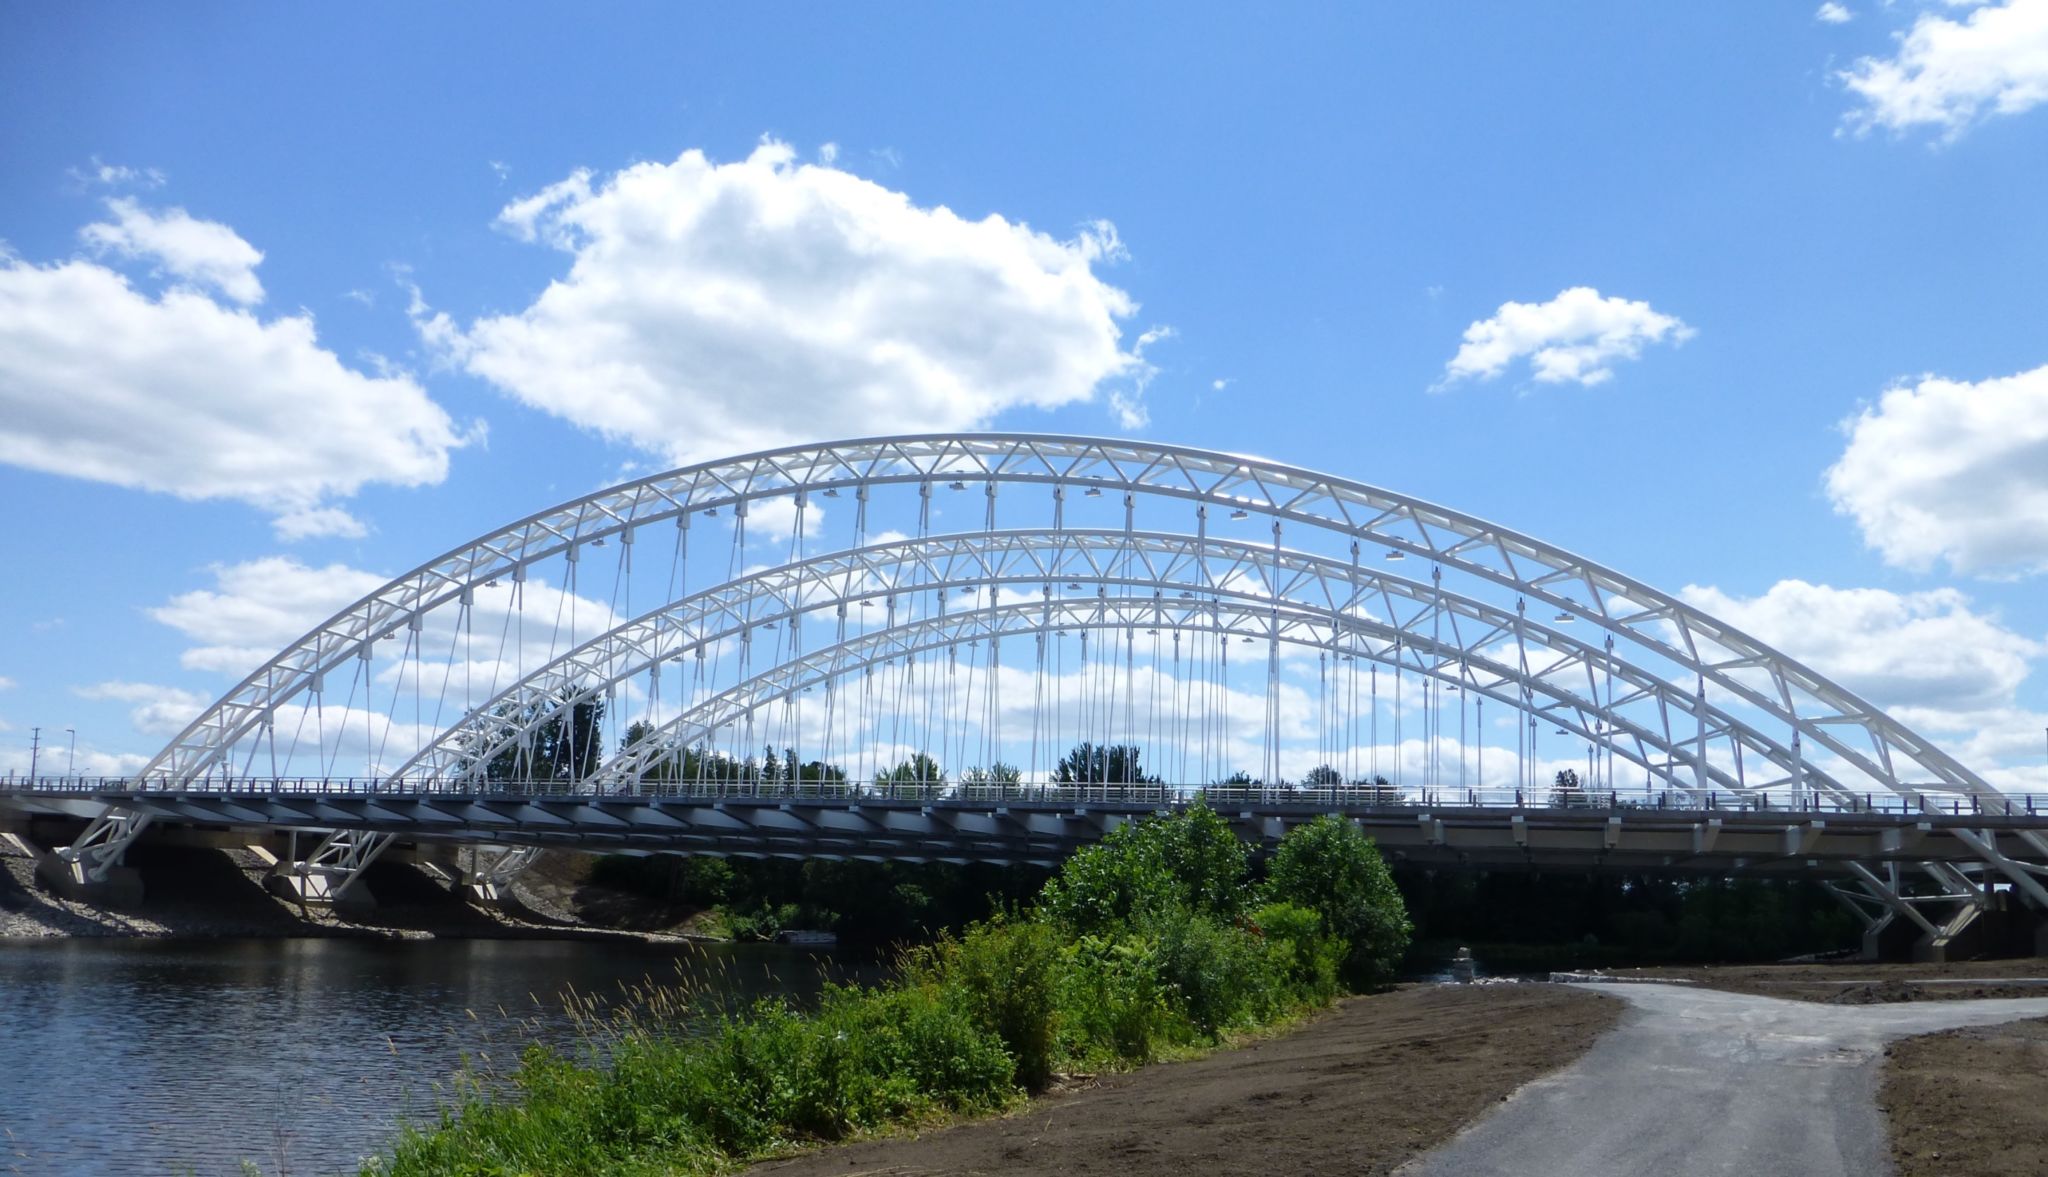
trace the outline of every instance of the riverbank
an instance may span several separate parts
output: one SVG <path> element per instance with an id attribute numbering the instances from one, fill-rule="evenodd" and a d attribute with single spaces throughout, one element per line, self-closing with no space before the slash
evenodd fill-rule
<path id="1" fill-rule="evenodd" d="M 376 863 L 365 878 L 379 905 L 369 911 L 343 914 L 328 908 L 301 905 L 271 894 L 263 885 L 271 865 L 247 850 L 143 845 L 131 849 L 129 863 L 143 873 L 146 897 L 138 909 L 122 911 L 69 900 L 44 890 L 34 879 L 34 859 L 0 840 L 0 939 L 98 938 L 256 939 L 342 937 L 396 940 L 572 938 L 662 943 L 701 938 L 691 927 L 699 913 L 590 885 L 588 855 L 548 854 L 510 887 L 511 902 L 498 908 L 471 904 L 412 863 Z"/>
<path id="2" fill-rule="evenodd" d="M 839 1145 L 754 1166 L 749 1173 L 790 1177 L 880 1173 L 901 1177 L 957 1173 L 1112 1173 L 1122 1177 L 1293 1173 L 1384 1174 L 1449 1138 L 1523 1084 L 1571 1062 L 1620 1017 L 1623 1003 L 1601 995 L 1547 984 L 1471 986 L 1408 986 L 1383 994 L 1347 999 L 1290 1031 L 1196 1059 L 1081 1081 L 1032 1100 L 999 1119 L 968 1122 L 921 1134 Z"/>

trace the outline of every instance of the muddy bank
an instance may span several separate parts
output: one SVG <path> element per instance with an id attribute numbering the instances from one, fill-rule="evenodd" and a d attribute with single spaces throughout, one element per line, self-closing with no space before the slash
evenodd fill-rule
<path id="1" fill-rule="evenodd" d="M 1620 979 L 1685 981 L 1731 992 L 1837 1004 L 1872 1004 L 1907 1001 L 2032 997 L 2048 996 L 2048 958 L 2024 958 L 1936 964 L 1874 964 L 1850 962 L 1808 964 L 1666 967 L 1597 970 L 1599 974 Z"/>
<path id="2" fill-rule="evenodd" d="M 697 913 L 674 910 L 588 884 L 588 855 L 546 855 L 511 887 L 510 902 L 499 908 L 473 905 L 414 864 L 382 861 L 366 872 L 365 881 L 379 903 L 373 910 L 343 915 L 325 907 L 300 905 L 269 893 L 262 883 L 271 866 L 247 850 L 140 844 L 129 851 L 128 862 L 145 876 L 145 900 L 134 910 L 117 910 L 69 900 L 48 892 L 34 881 L 34 859 L 0 840 L 0 938 L 103 937 L 207 938 L 370 937 L 387 939 L 584 937 L 667 940 L 690 937 L 687 925 Z"/>
<path id="3" fill-rule="evenodd" d="M 1888 1123 L 1891 1156 L 1899 1177 L 1932 1177 L 1963 1173 L 1991 1177 L 2031 1177 L 2048 1171 L 2048 1019 L 2034 1019 L 1993 1026 L 1961 1029 L 1904 1040 L 1888 1047 L 1880 1081 L 1879 1105 Z"/>
<path id="4" fill-rule="evenodd" d="M 884 1173 L 897 1177 L 949 1174 L 1115 1173 L 1122 1177 L 1186 1177 L 1190 1174 L 1383 1174 L 1448 1138 L 1522 1084 L 1572 1061 L 1622 1014 L 1621 1001 L 1549 985 L 1409 986 L 1388 994 L 1351 999 L 1295 1031 L 1190 1062 L 1158 1065 L 1043 1097 L 1004 1118 L 963 1124 L 915 1137 L 854 1143 L 756 1166 L 749 1172 L 786 1177 Z"/>

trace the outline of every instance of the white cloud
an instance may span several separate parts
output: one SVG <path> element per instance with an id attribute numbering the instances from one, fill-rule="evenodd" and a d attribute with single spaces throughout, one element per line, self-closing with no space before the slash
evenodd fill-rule
<path id="1" fill-rule="evenodd" d="M 40 267 L 0 253 L 0 463 L 195 499 L 237 499 L 278 515 L 285 534 L 348 534 L 359 529 L 327 504 L 372 482 L 414 486 L 443 480 L 450 450 L 465 443 L 447 416 L 407 374 L 370 376 L 347 367 L 319 344 L 309 315 L 263 319 L 187 288 L 150 298 L 113 270 L 85 260 Z"/>
<path id="2" fill-rule="evenodd" d="M 152 618 L 175 629 L 198 644 L 181 655 L 181 664 L 189 668 L 242 675 L 345 607 L 387 583 L 385 577 L 337 563 L 315 568 L 288 557 L 272 556 L 237 564 L 212 566 L 215 587 L 180 594 L 148 612 Z"/>
<path id="3" fill-rule="evenodd" d="M 125 257 L 153 261 L 176 278 L 214 288 L 238 303 L 249 306 L 261 302 L 265 295 L 255 272 L 264 255 L 224 224 L 195 219 L 180 207 L 159 213 L 144 208 L 135 201 L 124 197 L 106 201 L 116 220 L 86 225 L 80 232 L 81 238 L 102 252 L 113 252 Z"/>
<path id="4" fill-rule="evenodd" d="M 1149 365 L 1122 345 L 1119 324 L 1137 310 L 1129 295 L 1101 280 L 1094 268 L 1123 254 L 1113 227 L 1100 222 L 1064 242 L 993 214 L 974 222 L 830 166 L 799 163 L 789 146 L 767 141 L 743 161 L 718 165 L 694 150 L 667 164 L 647 162 L 601 178 L 583 170 L 503 208 L 498 224 L 520 240 L 544 242 L 573 255 L 569 271 L 520 313 L 482 317 L 465 328 L 416 304 L 413 314 L 424 339 L 448 359 L 531 405 L 680 463 L 820 437 L 979 427 L 1012 407 L 1052 408 L 1090 399 L 1105 382 L 1140 377 Z M 1117 406 L 1124 418 L 1141 412 L 1134 387 Z"/>
<path id="5" fill-rule="evenodd" d="M 1845 122 L 1858 134 L 1880 127 L 1899 133 L 1922 126 L 1940 129 L 1951 140 L 1988 115 L 2020 113 L 2048 101 L 2048 0 L 2009 0 L 2003 4 L 1980 6 L 1959 21 L 1929 12 L 1918 17 L 1910 31 L 1900 36 L 1895 56 L 1888 58 L 1863 57 L 1837 76 L 1864 104 L 1846 114 Z"/>
<path id="6" fill-rule="evenodd" d="M 168 179 L 162 171 L 154 167 L 138 168 L 129 166 L 106 164 L 97 155 L 92 155 L 88 169 L 82 171 L 76 168 L 68 169 L 73 178 L 83 183 L 97 183 L 107 187 L 132 186 L 146 188 L 160 188 Z"/>
<path id="7" fill-rule="evenodd" d="M 0 676 L 0 690 L 5 690 L 12 689 L 18 684 L 12 679 L 5 676 Z"/>
<path id="8" fill-rule="evenodd" d="M 1653 310 L 1647 302 L 1602 296 L 1591 287 L 1572 287 L 1544 304 L 1505 302 L 1493 317 L 1472 323 L 1464 333 L 1461 348 L 1447 365 L 1438 389 L 1467 378 L 1493 379 L 1519 358 L 1529 358 L 1533 378 L 1540 383 L 1576 382 L 1589 387 L 1612 378 L 1612 361 L 1636 358 L 1647 343 L 1682 343 L 1696 332 L 1677 318 Z"/>
<path id="9" fill-rule="evenodd" d="M 1854 15 L 1848 8 L 1834 0 L 1826 0 L 1815 13 L 1815 19 L 1821 22 L 1831 24 L 1845 24 L 1854 19 Z"/>
<path id="10" fill-rule="evenodd" d="M 1972 383 L 1932 377 L 1887 391 L 1878 403 L 1845 424 L 1849 440 L 1841 456 L 1826 474 L 1826 486 L 1837 511 L 1855 519 L 1865 538 L 1889 563 L 1922 570 L 1943 559 L 1958 572 L 2048 571 L 2048 365 L 2015 375 Z"/>
<path id="11" fill-rule="evenodd" d="M 1929 725 L 1952 730 L 1967 713 L 2011 705 L 2034 660 L 2048 651 L 2048 645 L 2006 628 L 1995 615 L 1974 611 L 1967 595 L 1949 588 L 1907 593 L 1867 588 L 1840 589 L 1788 579 L 1776 584 L 1760 597 L 1739 598 L 1712 587 L 1688 586 L 1679 593 L 1685 601 L 1793 656 L 1887 710 L 1948 718 Z"/>
<path id="12" fill-rule="evenodd" d="M 131 704 L 130 718 L 138 732 L 153 736 L 174 736 L 192 720 L 210 700 L 207 696 L 177 687 L 154 684 L 119 681 L 111 681 L 74 689 L 75 693 L 86 699 L 116 701 Z"/>

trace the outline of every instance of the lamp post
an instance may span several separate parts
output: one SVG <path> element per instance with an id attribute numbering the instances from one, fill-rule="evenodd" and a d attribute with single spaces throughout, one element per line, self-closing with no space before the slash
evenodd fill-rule
<path id="1" fill-rule="evenodd" d="M 76 736 L 75 728 L 66 728 L 66 732 L 70 737 L 67 759 L 67 780 L 75 775 L 75 758 Z"/>
<path id="2" fill-rule="evenodd" d="M 34 787 L 39 759 L 40 727 L 32 727 L 31 746 L 31 763 L 29 768 L 28 781 L 32 789 Z"/>

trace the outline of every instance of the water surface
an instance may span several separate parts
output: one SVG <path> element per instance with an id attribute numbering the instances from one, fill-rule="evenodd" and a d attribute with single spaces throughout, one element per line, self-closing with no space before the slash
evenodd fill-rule
<path id="1" fill-rule="evenodd" d="M 171 941 L 78 939 L 0 943 L 0 1174 L 237 1174 L 246 1160 L 270 1174 L 354 1173 L 361 1158 L 385 1149 L 401 1116 L 429 1117 L 465 1051 L 509 1064 L 529 1036 L 566 1044 L 578 1040 L 559 998 L 567 990 L 606 996 L 649 978 L 671 984 L 683 976 L 735 1003 L 770 994 L 815 995 L 829 958 L 770 946 L 660 946 L 582 941 L 361 941 L 351 940 Z"/>

